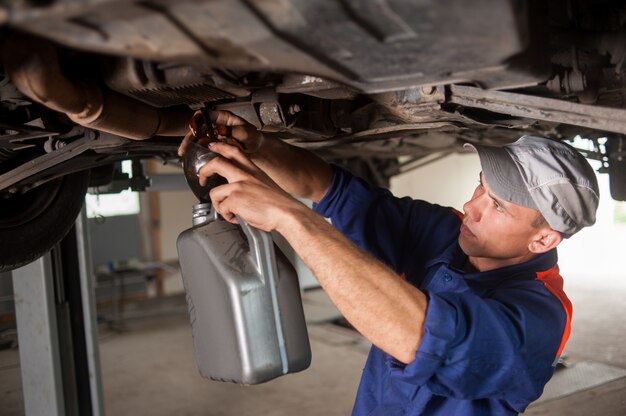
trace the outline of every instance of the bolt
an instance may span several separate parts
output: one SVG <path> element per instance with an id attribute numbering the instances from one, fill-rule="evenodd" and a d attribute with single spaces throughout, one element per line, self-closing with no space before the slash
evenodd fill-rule
<path id="1" fill-rule="evenodd" d="M 424 86 L 420 88 L 420 92 L 422 95 L 427 96 L 434 94 L 436 91 L 436 87 L 434 86 Z"/>
<path id="2" fill-rule="evenodd" d="M 44 149 L 46 153 L 49 153 L 53 151 L 55 147 L 55 139 L 51 137 L 49 137 L 47 141 L 44 144 Z"/>
<path id="3" fill-rule="evenodd" d="M 567 92 L 577 92 L 584 91 L 586 84 L 586 80 L 585 76 L 582 72 L 578 71 L 573 71 L 566 73 L 566 76 L 564 80 L 566 83 L 566 88 Z"/>
<path id="4" fill-rule="evenodd" d="M 290 115 L 294 115 L 300 112 L 301 111 L 301 107 L 297 104 L 293 104 L 289 106 L 288 112 Z"/>
<path id="5" fill-rule="evenodd" d="M 559 76 L 560 75 L 555 75 L 555 77 L 547 81 L 546 86 L 549 90 L 556 92 L 561 92 L 561 80 Z"/>

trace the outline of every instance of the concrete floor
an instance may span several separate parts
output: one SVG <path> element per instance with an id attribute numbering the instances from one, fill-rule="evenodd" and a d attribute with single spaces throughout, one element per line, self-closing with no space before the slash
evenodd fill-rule
<path id="1" fill-rule="evenodd" d="M 190 327 L 186 315 L 180 313 L 156 318 L 127 320 L 123 331 L 113 331 L 101 325 L 100 345 L 106 413 L 110 415 L 243 415 L 254 414 L 274 416 L 287 415 L 346 415 L 350 412 L 369 344 L 352 331 L 327 322 L 339 315 L 321 291 L 308 291 L 304 299 L 313 354 L 312 366 L 303 372 L 283 377 L 259 386 L 247 387 L 205 380 L 199 376 L 194 360 Z M 626 354 L 621 346 L 626 345 L 626 301 L 626 288 L 613 286 L 613 290 L 581 280 L 575 281 L 567 287 L 569 295 L 576 307 L 573 333 L 567 348 L 569 368 L 557 372 L 551 384 L 559 377 L 562 382 L 549 398 L 532 405 L 525 415 L 626 415 Z M 18 351 L 14 350 L 0 351 L 0 415 L 23 415 Z M 182 297 L 170 301 L 182 307 Z M 573 382 L 562 378 L 568 375 L 575 375 Z"/>

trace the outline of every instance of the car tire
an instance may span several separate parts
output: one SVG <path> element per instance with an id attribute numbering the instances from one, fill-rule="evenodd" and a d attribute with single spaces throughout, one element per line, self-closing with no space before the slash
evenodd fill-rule
<path id="1" fill-rule="evenodd" d="M 626 137 L 622 136 L 614 136 L 609 138 L 608 145 L 609 165 L 608 174 L 609 172 L 610 192 L 612 198 L 618 201 L 626 201 Z"/>
<path id="2" fill-rule="evenodd" d="M 0 201 L 0 272 L 9 271 L 31 262 L 42 256 L 64 237 L 71 228 L 83 205 L 86 191 L 89 181 L 89 171 L 74 173 L 45 183 L 20 195 L 11 196 Z"/>

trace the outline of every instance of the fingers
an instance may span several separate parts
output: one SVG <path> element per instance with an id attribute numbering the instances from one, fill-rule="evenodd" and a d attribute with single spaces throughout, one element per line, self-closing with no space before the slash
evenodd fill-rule
<path id="1" fill-rule="evenodd" d="M 183 155 L 189 142 L 193 140 L 198 142 L 198 144 L 205 146 L 210 142 L 206 137 L 198 137 L 204 135 L 207 131 L 203 131 L 204 127 L 204 119 L 201 112 L 197 110 L 192 117 L 189 124 L 189 128 L 190 132 L 186 134 L 178 150 L 178 155 L 181 156 Z M 224 111 L 211 111 L 209 114 L 212 121 L 217 124 L 216 129 L 217 134 L 223 136 L 228 137 L 232 136 L 232 127 L 229 126 L 244 124 L 244 121 L 228 112 Z M 243 136 L 242 132 L 245 132 L 245 128 L 240 128 L 234 137 Z"/>
<path id="2" fill-rule="evenodd" d="M 210 121 L 218 125 L 229 126 L 240 126 L 246 124 L 244 120 L 239 117 L 228 111 L 222 110 L 210 110 L 209 113 Z M 190 125 L 198 131 L 200 126 L 204 123 L 204 119 L 201 111 L 196 111 L 192 117 Z"/>
<path id="3" fill-rule="evenodd" d="M 202 166 L 198 172 L 200 185 L 204 186 L 211 177 L 216 174 L 225 178 L 230 183 L 241 181 L 252 176 L 238 164 L 234 163 L 223 156 L 219 156 L 212 159 Z"/>
<path id="4" fill-rule="evenodd" d="M 256 170 L 258 169 L 245 153 L 238 147 L 236 146 L 221 142 L 214 142 L 209 145 L 209 148 L 214 152 L 232 161 L 249 170 Z"/>
<path id="5" fill-rule="evenodd" d="M 229 199 L 233 194 L 235 192 L 241 187 L 240 184 L 234 183 L 236 184 L 225 184 L 211 189 L 209 195 L 211 202 L 217 213 L 218 213 L 227 221 L 234 223 L 238 223 L 235 212 L 233 211 L 231 202 L 236 199 L 236 195 L 234 199 Z"/>
<path id="6" fill-rule="evenodd" d="M 179 157 L 183 154 L 189 141 L 194 141 L 201 145 L 205 146 L 211 141 L 207 129 L 213 127 L 218 138 L 223 139 L 230 139 L 230 144 L 235 144 L 243 149 L 246 153 L 254 153 L 259 149 L 263 141 L 263 135 L 259 132 L 255 126 L 228 111 L 220 110 L 209 111 L 209 116 L 213 126 L 206 126 L 202 112 L 198 111 L 192 116 L 189 126 L 191 134 L 186 135 L 178 151 Z"/>
<path id="7" fill-rule="evenodd" d="M 200 111 L 196 111 L 192 117 L 189 126 L 191 133 L 196 137 L 199 135 L 201 127 L 202 126 L 204 122 L 202 114 Z"/>
<path id="8" fill-rule="evenodd" d="M 247 124 L 244 120 L 228 111 L 220 110 L 210 111 L 210 117 L 212 122 L 218 125 L 231 126 L 241 126 Z"/>
<path id="9" fill-rule="evenodd" d="M 212 188 L 209 193 L 209 196 L 211 203 L 215 210 L 227 220 L 235 214 L 233 213 L 229 213 L 233 215 L 229 215 L 226 211 L 222 204 L 231 193 L 230 188 L 231 188 L 230 184 L 226 184 Z"/>
<path id="10" fill-rule="evenodd" d="M 196 142 L 198 145 L 206 147 L 211 143 L 210 139 L 204 137 L 196 140 L 195 133 L 191 131 L 185 135 L 179 147 L 177 152 L 178 156 L 183 156 L 190 142 Z"/>
<path id="11" fill-rule="evenodd" d="M 186 134 L 178 149 L 178 155 L 181 156 L 183 155 L 185 151 L 188 144 L 191 140 L 194 135 L 191 131 L 190 132 Z"/>
<path id="12" fill-rule="evenodd" d="M 260 139 L 260 134 L 254 126 L 237 116 L 227 111 L 211 111 L 211 119 L 215 126 L 215 130 L 218 136 L 229 138 L 234 138 L 239 146 L 242 146 L 246 151 L 248 146 L 246 143 Z"/>
<path id="13" fill-rule="evenodd" d="M 244 219 L 249 225 L 268 232 L 274 230 L 281 222 L 282 215 L 289 212 L 293 212 L 294 207 L 305 207 L 302 204 L 283 192 L 256 181 L 243 181 L 221 185 L 213 188 L 209 193 L 212 204 L 216 211 L 226 220 L 232 223 L 238 223 L 238 218 Z"/>

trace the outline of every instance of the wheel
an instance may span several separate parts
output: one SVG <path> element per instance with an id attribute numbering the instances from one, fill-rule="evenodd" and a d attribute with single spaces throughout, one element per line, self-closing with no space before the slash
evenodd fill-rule
<path id="1" fill-rule="evenodd" d="M 614 136 L 609 138 L 608 144 L 609 164 L 609 177 L 611 197 L 618 201 L 626 201 L 626 138 L 623 136 Z"/>
<path id="2" fill-rule="evenodd" d="M 44 254 L 65 236 L 72 226 L 82 207 L 89 180 L 89 172 L 77 172 L 48 182 L 19 195 L 0 195 L 0 272 L 12 270 L 35 260 Z"/>

